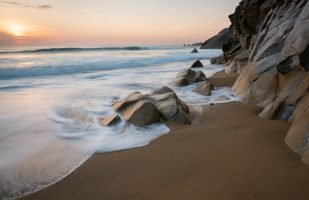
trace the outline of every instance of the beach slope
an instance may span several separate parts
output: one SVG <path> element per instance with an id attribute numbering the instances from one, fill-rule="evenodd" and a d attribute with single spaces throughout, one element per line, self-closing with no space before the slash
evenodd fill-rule
<path id="1" fill-rule="evenodd" d="M 301 161 L 299 156 L 292 152 L 284 143 L 284 139 L 289 128 L 289 124 L 282 121 L 261 119 L 256 114 L 256 109 L 239 101 L 211 106 L 201 106 L 198 110 L 203 111 L 198 124 L 188 125 L 170 124 L 171 132 L 161 137 L 145 147 L 110 153 L 94 155 L 79 168 L 63 180 L 45 189 L 24 198 L 33 200 L 38 199 L 54 200 L 71 199 L 98 199 L 102 200 L 133 199 L 173 199 L 177 200 L 188 199 L 230 200 L 235 199 L 241 200 L 266 199 L 272 200 L 277 199 L 306 200 L 309 196 L 309 168 Z M 220 78 L 217 84 L 228 85 L 221 72 L 211 79 Z M 231 77 L 226 77 L 231 83 Z"/>

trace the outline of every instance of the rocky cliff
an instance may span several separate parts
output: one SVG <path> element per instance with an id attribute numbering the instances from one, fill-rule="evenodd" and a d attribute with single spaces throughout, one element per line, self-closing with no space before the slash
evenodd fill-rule
<path id="1" fill-rule="evenodd" d="M 226 43 L 230 38 L 230 32 L 228 28 L 225 28 L 222 30 L 216 35 L 208 39 L 204 42 L 201 45 L 201 49 L 220 49 L 224 43 Z"/>
<path id="2" fill-rule="evenodd" d="M 309 0 L 242 0 L 236 9 L 234 14 L 229 16 L 231 23 L 230 29 L 231 37 L 222 47 L 224 53 L 222 56 L 212 59 L 212 63 L 220 63 L 228 65 L 227 72 L 236 73 L 240 74 L 233 88 L 234 92 L 241 97 L 244 102 L 253 104 L 262 108 L 262 112 L 258 116 L 269 119 L 279 119 L 288 121 L 292 124 L 285 140 L 288 146 L 302 157 L 303 161 L 309 164 L 309 57 Z"/>

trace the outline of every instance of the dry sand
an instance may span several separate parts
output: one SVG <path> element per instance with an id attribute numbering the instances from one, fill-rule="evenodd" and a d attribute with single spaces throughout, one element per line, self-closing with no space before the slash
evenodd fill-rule
<path id="1" fill-rule="evenodd" d="M 204 112 L 199 124 L 191 125 L 170 124 L 171 132 L 161 137 L 145 147 L 104 154 L 94 155 L 79 168 L 63 180 L 24 199 L 56 200 L 73 199 L 79 200 L 89 199 L 112 200 L 122 199 L 135 200 L 146 200 L 151 199 L 155 200 L 168 199 L 179 200 L 183 199 L 190 200 L 254 200 L 258 199 L 281 200 L 289 199 L 294 200 L 309 200 L 309 168 L 302 163 L 299 157 L 295 154 L 285 145 L 284 138 L 290 125 L 281 121 L 274 121 L 262 119 L 256 116 L 252 107 L 238 102 L 232 102 L 219 105 L 203 107 Z M 216 85 L 230 85 L 234 77 L 226 77 L 221 73 L 212 78 Z"/>

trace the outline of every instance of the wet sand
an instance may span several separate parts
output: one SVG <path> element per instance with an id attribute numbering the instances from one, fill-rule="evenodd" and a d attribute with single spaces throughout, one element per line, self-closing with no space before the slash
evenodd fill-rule
<path id="1" fill-rule="evenodd" d="M 79 168 L 63 180 L 45 189 L 24 198 L 29 199 L 59 200 L 70 199 L 95 199 L 106 200 L 129 199 L 140 200 L 148 199 L 159 200 L 163 199 L 212 200 L 249 200 L 258 199 L 281 200 L 289 199 L 294 200 L 307 200 L 309 196 L 309 168 L 284 144 L 284 139 L 289 127 L 288 123 L 280 121 L 272 121 L 259 118 L 255 113 L 255 108 L 239 102 L 230 103 L 199 107 L 203 112 L 198 124 L 189 125 L 169 124 L 171 132 L 161 137 L 144 147 L 110 153 L 94 155 Z M 220 73 L 212 77 L 216 86 L 231 85 L 232 77 Z"/>

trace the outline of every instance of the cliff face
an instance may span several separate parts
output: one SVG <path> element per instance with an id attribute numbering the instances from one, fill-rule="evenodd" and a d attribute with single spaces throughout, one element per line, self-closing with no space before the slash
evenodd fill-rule
<path id="1" fill-rule="evenodd" d="M 222 47 L 224 55 L 220 57 L 212 59 L 212 63 L 223 63 L 228 65 L 227 71 L 240 74 L 233 88 L 234 92 L 241 97 L 244 102 L 251 103 L 264 108 L 258 116 L 269 119 L 278 119 L 285 120 L 293 124 L 286 138 L 286 143 L 296 152 L 301 155 L 304 161 L 309 164 L 309 57 L 309 0 L 243 0 L 236 9 L 234 14 L 229 16 L 232 23 L 230 27 L 231 35 L 231 39 L 226 43 Z"/>
<path id="2" fill-rule="evenodd" d="M 224 43 L 226 43 L 230 38 L 230 32 L 228 28 L 225 28 L 222 30 L 216 35 L 210 38 L 201 44 L 201 49 L 220 49 Z"/>

